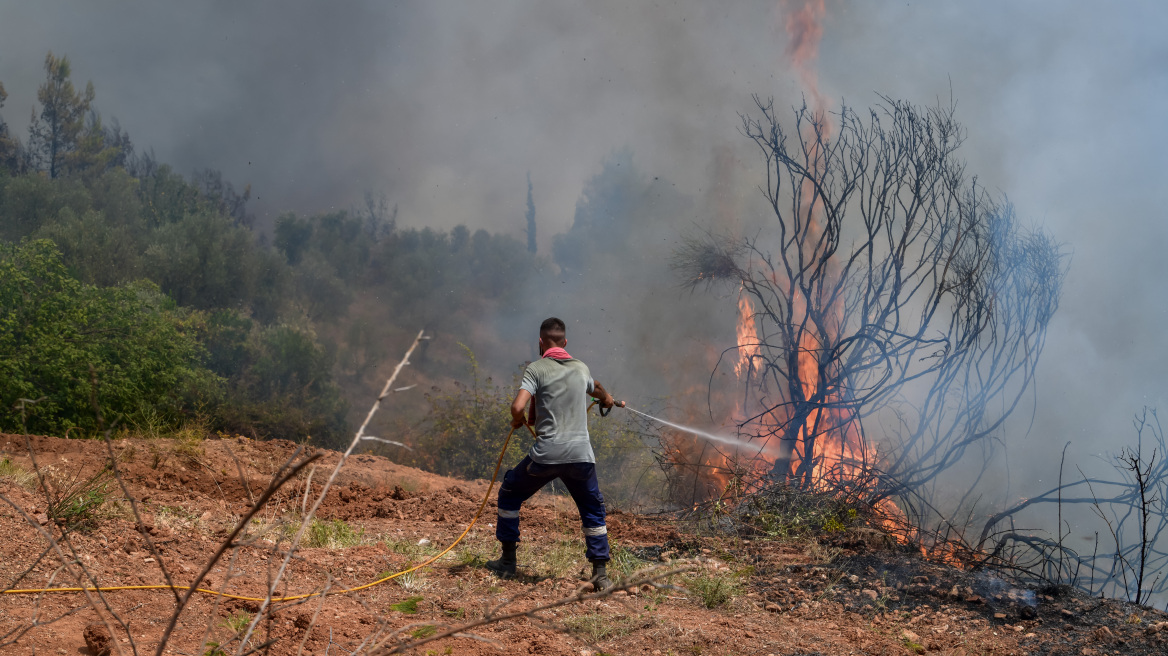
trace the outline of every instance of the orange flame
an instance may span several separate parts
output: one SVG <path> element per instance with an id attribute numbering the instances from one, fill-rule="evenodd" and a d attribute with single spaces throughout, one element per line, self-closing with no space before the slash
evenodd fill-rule
<path id="1" fill-rule="evenodd" d="M 799 76 L 803 87 L 811 95 L 816 111 L 822 109 L 824 103 L 820 94 L 815 66 L 818 56 L 820 42 L 824 31 L 822 22 L 826 14 L 825 0 L 784 0 L 781 4 L 787 6 L 785 26 L 789 39 L 786 54 Z"/>
<path id="2" fill-rule="evenodd" d="M 735 366 L 735 372 L 739 379 L 744 381 L 749 378 L 754 359 L 759 353 L 760 346 L 756 328 L 754 312 L 748 297 L 744 294 L 740 294 L 738 306 L 739 316 L 736 329 L 739 358 L 738 362 Z"/>
<path id="3" fill-rule="evenodd" d="M 677 480 L 692 498 L 675 500 L 696 508 L 700 502 L 714 499 L 732 504 L 741 496 L 744 479 L 762 480 L 779 473 L 795 484 L 819 491 L 838 489 L 842 486 L 863 490 L 875 489 L 872 465 L 878 460 L 876 452 L 867 444 L 856 411 L 844 402 L 833 363 L 820 363 L 821 354 L 837 340 L 842 326 L 843 310 L 839 305 L 824 307 L 814 299 L 804 298 L 798 289 L 773 278 L 774 285 L 794 289 L 792 322 L 805 327 L 796 332 L 797 351 L 796 388 L 802 399 L 784 398 L 795 393 L 791 388 L 777 390 L 783 402 L 763 398 L 762 381 L 756 379 L 763 356 L 758 317 L 748 294 L 739 290 L 736 329 L 738 356 L 733 370 L 745 394 L 734 402 L 734 418 L 740 422 L 750 418 L 761 436 L 757 450 L 728 451 L 687 434 L 666 434 L 663 443 L 668 461 L 677 467 Z M 780 0 L 780 5 L 787 7 L 785 27 L 790 40 L 786 52 L 813 104 L 813 111 L 821 118 L 820 135 L 830 134 L 815 68 L 826 13 L 825 0 Z M 885 531 L 904 544 L 918 541 L 901 510 L 889 499 L 875 503 Z M 730 157 L 721 154 L 717 218 L 724 225 L 734 221 L 733 194 L 727 190 L 731 173 Z M 804 204 L 798 209 L 814 233 L 821 224 L 820 213 L 808 180 L 804 180 Z M 792 437 L 790 462 L 785 472 L 773 471 L 783 436 Z M 923 555 L 960 565 L 956 557 L 942 545 Z M 796 405 L 807 407 L 809 401 L 814 404 L 801 420 L 793 412 Z M 823 314 L 817 322 L 804 321 L 812 309 Z M 812 141 L 812 162 L 818 162 L 818 142 Z M 687 390 L 685 398 L 701 398 L 700 390 Z M 799 420 L 799 425 L 792 430 L 789 423 Z M 690 409 L 694 419 L 700 420 L 699 414 Z"/>

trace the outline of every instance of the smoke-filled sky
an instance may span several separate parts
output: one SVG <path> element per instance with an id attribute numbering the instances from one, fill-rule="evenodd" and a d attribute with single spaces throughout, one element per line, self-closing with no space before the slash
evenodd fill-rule
<path id="1" fill-rule="evenodd" d="M 750 93 L 774 96 L 780 107 L 800 103 L 800 85 L 789 64 L 783 6 L 774 1 L 737 3 L 600 1 L 384 2 L 26 2 L 0 1 L 0 78 L 10 94 L 3 115 L 18 134 L 24 131 L 47 49 L 73 60 L 75 81 L 93 80 L 104 118 L 117 118 L 138 145 L 187 173 L 206 167 L 221 169 L 237 186 L 252 184 L 255 211 L 263 218 L 285 211 L 311 212 L 360 204 L 363 192 L 383 193 L 400 208 L 400 223 L 447 228 L 460 223 L 521 235 L 528 171 L 534 184 L 541 248 L 570 224 L 582 187 L 608 154 L 628 146 L 641 170 L 698 199 L 710 183 L 713 154 L 727 147 L 749 167 L 756 154 L 738 132 L 738 113 L 751 109 Z M 1040 369 L 1037 419 L 1030 438 L 1012 448 L 1043 461 L 1041 451 L 1070 438 L 1083 458 L 1131 437 L 1128 418 L 1144 404 L 1167 408 L 1168 220 L 1168 125 L 1162 117 L 1168 96 L 1168 5 L 1161 2 L 999 2 L 828 2 L 817 69 L 822 95 L 861 106 L 878 102 L 878 93 L 926 104 L 953 96 L 969 135 L 964 155 L 983 183 L 1010 195 L 1021 217 L 1050 231 L 1072 254 L 1064 295 Z M 744 179 L 741 194 L 755 193 Z"/>

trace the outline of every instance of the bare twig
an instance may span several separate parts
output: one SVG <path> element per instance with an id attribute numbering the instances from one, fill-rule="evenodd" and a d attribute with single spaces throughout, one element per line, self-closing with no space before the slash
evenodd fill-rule
<path id="1" fill-rule="evenodd" d="M 418 333 L 402 359 L 395 368 L 355 435 L 347 449 L 343 452 L 312 507 L 302 518 L 302 522 L 291 542 L 287 553 L 269 588 L 266 598 L 249 627 L 244 639 L 245 642 L 254 630 L 267 607 L 276 587 L 283 578 L 290 561 L 313 517 L 326 497 L 328 492 L 351 453 L 362 440 L 365 431 L 383 401 L 391 392 L 393 384 L 403 368 L 409 364 L 409 358 L 420 342 L 424 339 L 424 330 Z"/>

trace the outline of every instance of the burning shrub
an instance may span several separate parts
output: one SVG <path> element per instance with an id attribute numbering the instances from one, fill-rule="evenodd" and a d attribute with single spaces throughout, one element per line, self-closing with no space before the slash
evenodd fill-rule
<path id="1" fill-rule="evenodd" d="M 955 508 L 939 508 L 932 490 L 974 447 L 1000 439 L 1004 424 L 1030 390 L 1050 320 L 1058 305 L 1066 261 L 1059 245 L 1045 232 L 1022 225 L 1007 200 L 982 188 L 958 153 L 966 135 L 951 106 L 921 107 L 886 97 L 868 112 L 796 106 L 791 122 L 781 120 L 772 101 L 755 97 L 755 115 L 742 115 L 742 133 L 762 151 L 766 172 L 762 193 L 772 213 L 751 237 L 709 234 L 686 242 L 675 254 L 674 266 L 686 285 L 719 283 L 737 292 L 737 341 L 717 366 L 712 377 L 707 403 L 714 424 L 737 427 L 732 440 L 663 439 L 665 462 L 690 498 L 673 498 L 683 508 L 710 502 L 717 509 L 747 501 L 736 518 L 767 533 L 839 531 L 858 519 L 868 503 L 891 521 L 888 530 L 908 544 L 919 541 L 921 525 L 944 522 Z M 792 488 L 829 494 L 824 498 L 793 496 Z M 714 381 L 734 381 L 724 389 L 713 389 Z M 855 516 L 835 503 L 855 506 Z"/>

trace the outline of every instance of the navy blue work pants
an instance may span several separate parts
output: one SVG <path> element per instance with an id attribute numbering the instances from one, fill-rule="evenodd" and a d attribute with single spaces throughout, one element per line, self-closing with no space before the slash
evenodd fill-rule
<path id="1" fill-rule="evenodd" d="M 521 504 L 554 479 L 559 478 L 568 490 L 576 504 L 581 517 L 589 561 L 609 561 L 609 545 L 607 535 L 604 500 L 598 486 L 594 463 L 572 463 L 552 465 L 542 465 L 533 461 L 530 457 L 525 457 L 515 468 L 506 472 L 498 494 L 498 520 L 496 530 L 496 538 L 502 542 L 518 542 L 520 534 L 519 527 L 519 512 Z"/>

